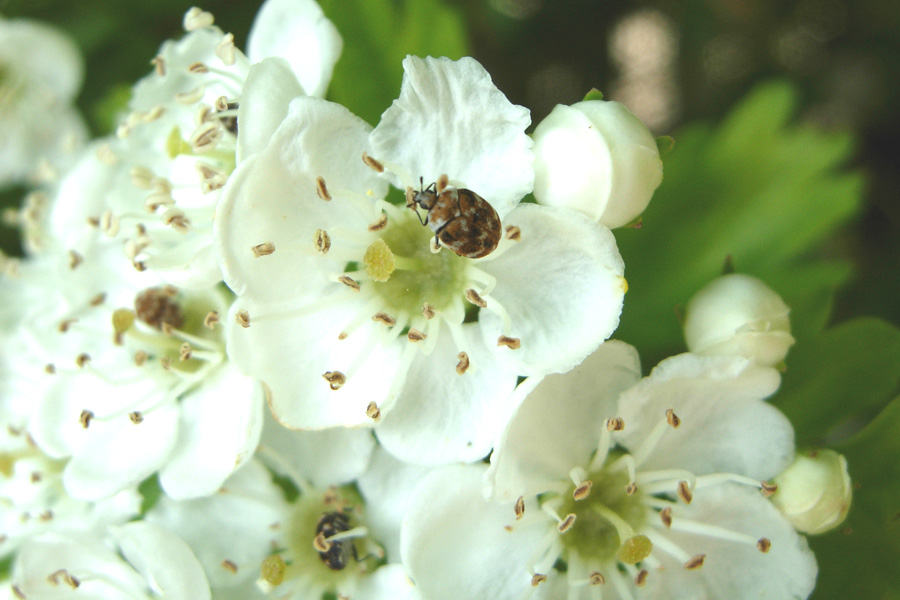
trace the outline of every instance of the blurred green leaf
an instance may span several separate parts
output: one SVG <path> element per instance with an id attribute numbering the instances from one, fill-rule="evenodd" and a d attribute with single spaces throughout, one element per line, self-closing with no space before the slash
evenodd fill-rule
<path id="1" fill-rule="evenodd" d="M 900 330 L 889 323 L 873 318 L 858 318 L 823 332 L 795 346 L 787 357 L 787 368 L 781 389 L 772 401 L 791 419 L 795 428 L 798 445 L 814 445 L 838 425 L 876 413 L 897 394 L 900 383 Z"/>
<path id="2" fill-rule="evenodd" d="M 468 54 L 465 29 L 459 13 L 438 0 L 418 0 L 399 3 L 393 0 L 322 0 L 320 4 L 326 14 L 336 25 L 344 40 L 343 53 L 336 67 L 329 90 L 329 98 L 344 105 L 371 124 L 377 124 L 382 112 L 388 108 L 399 92 L 402 75 L 401 61 L 408 54 L 420 56 L 445 56 L 455 59 Z"/>
<path id="3" fill-rule="evenodd" d="M 817 586 L 811 600 L 844 600 L 851 598 L 878 600 L 900 600 L 900 572 L 895 568 L 900 561 L 900 472 L 900 397 L 894 399 L 880 415 L 862 431 L 836 449 L 845 455 L 854 485 L 854 494 L 848 518 L 839 530 L 808 539 L 820 565 Z"/>
<path id="4" fill-rule="evenodd" d="M 698 289 L 721 273 L 727 257 L 731 257 L 737 271 L 760 277 L 792 306 L 792 326 L 798 340 L 819 330 L 827 322 L 833 291 L 847 280 L 852 271 L 847 263 L 827 253 L 827 240 L 858 211 L 864 182 L 861 173 L 840 170 L 853 150 L 853 140 L 848 134 L 824 132 L 808 126 L 788 123 L 798 103 L 792 87 L 783 83 L 769 83 L 758 88 L 739 104 L 718 128 L 696 123 L 675 134 L 676 145 L 664 160 L 664 180 L 644 214 L 640 230 L 622 229 L 616 231 L 629 285 L 621 325 L 615 336 L 637 346 L 650 365 L 666 356 L 684 350 L 677 312 Z"/>

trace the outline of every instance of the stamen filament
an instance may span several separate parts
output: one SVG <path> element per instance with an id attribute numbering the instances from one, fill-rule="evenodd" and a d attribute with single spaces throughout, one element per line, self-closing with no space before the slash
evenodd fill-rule
<path id="1" fill-rule="evenodd" d="M 590 507 L 607 520 L 612 525 L 616 528 L 621 543 L 635 535 L 635 532 L 629 523 L 628 523 L 614 511 L 606 506 L 601 504 L 594 504 Z"/>
<path id="2" fill-rule="evenodd" d="M 636 452 L 632 453 L 637 467 L 641 465 L 655 448 L 666 431 L 670 427 L 667 421 L 663 418 L 653 429 L 641 445 Z"/>
<path id="3" fill-rule="evenodd" d="M 704 523 L 682 518 L 673 518 L 670 528 L 672 530 L 679 531 L 703 535 L 711 538 L 744 543 L 755 547 L 759 538 L 731 530 L 720 526 Z"/>

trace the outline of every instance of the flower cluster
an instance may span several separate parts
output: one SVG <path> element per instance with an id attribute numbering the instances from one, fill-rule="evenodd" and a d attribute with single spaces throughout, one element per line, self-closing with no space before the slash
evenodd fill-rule
<path id="1" fill-rule="evenodd" d="M 794 460 L 793 427 L 766 399 L 776 391 L 791 338 L 786 305 L 752 277 L 711 285 L 690 304 L 686 330 L 690 352 L 664 360 L 645 378 L 633 347 L 613 340 L 628 287 L 612 228 L 636 221 L 663 175 L 654 137 L 623 105 L 595 100 L 558 108 L 529 137 L 530 111 L 510 102 L 473 58 L 406 57 L 400 94 L 374 127 L 324 96 L 343 41 L 314 0 L 266 0 L 256 18 L 245 53 L 199 8 L 184 15 L 185 37 L 164 43 L 149 74 L 137 84 L 114 135 L 94 140 L 21 212 L 27 256 L 9 264 L 0 291 L 3 336 L 0 456 L 0 554 L 14 565 L 4 585 L 15 599 L 51 598 L 70 588 L 97 598 L 479 599 L 484 598 L 806 598 L 815 583 L 816 563 L 800 531 L 819 531 L 840 521 L 849 503 L 847 477 L 821 477 L 827 501 L 778 499 L 775 480 Z"/>

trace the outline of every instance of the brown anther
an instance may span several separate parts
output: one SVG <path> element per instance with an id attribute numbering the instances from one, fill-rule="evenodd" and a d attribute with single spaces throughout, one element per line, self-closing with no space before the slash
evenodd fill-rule
<path id="1" fill-rule="evenodd" d="M 79 368 L 83 368 L 90 362 L 91 358 L 89 354 L 85 353 L 80 353 L 76 358 L 76 364 Z"/>
<path id="2" fill-rule="evenodd" d="M 436 181 L 436 193 L 439 195 L 448 187 L 449 183 L 449 177 L 445 174 L 441 174 Z"/>
<path id="3" fill-rule="evenodd" d="M 78 321 L 78 319 L 71 318 L 73 319 L 67 319 L 60 322 L 58 326 L 58 331 L 61 333 L 65 333 L 69 331 L 70 326 Z"/>
<path id="4" fill-rule="evenodd" d="M 761 481 L 761 492 L 764 497 L 769 497 L 775 493 L 778 488 L 777 484 L 765 481 Z"/>
<path id="5" fill-rule="evenodd" d="M 686 562 L 684 564 L 684 568 L 690 570 L 695 570 L 701 568 L 703 565 L 706 555 L 701 553 L 693 556 Z"/>
<path id="6" fill-rule="evenodd" d="M 325 380 L 329 382 L 331 390 L 337 390 L 341 388 L 346 382 L 346 376 L 342 372 L 338 371 L 328 371 L 322 375 Z"/>
<path id="7" fill-rule="evenodd" d="M 558 525 L 558 529 L 560 533 L 564 533 L 570 530 L 574 524 L 577 516 L 573 513 L 569 513 Z"/>
<path id="8" fill-rule="evenodd" d="M 538 573 L 535 573 L 532 577 L 531 581 L 531 585 L 534 587 L 538 586 L 541 583 L 547 580 L 547 575 Z"/>
<path id="9" fill-rule="evenodd" d="M 370 418 L 375 421 L 380 421 L 381 417 L 381 413 L 379 408 L 374 401 L 370 401 L 367 406 L 366 411 L 366 415 Z"/>
<path id="10" fill-rule="evenodd" d="M 238 567 L 236 563 L 228 559 L 224 559 L 221 564 L 221 566 L 230 572 L 236 574 L 238 570 Z"/>
<path id="11" fill-rule="evenodd" d="M 225 112 L 228 108 L 228 102 L 227 97 L 223 95 L 215 99 L 214 106 L 215 110 L 219 112 Z"/>
<path id="12" fill-rule="evenodd" d="M 625 490 L 627 496 L 631 496 L 636 492 L 637 488 L 636 482 L 632 481 L 633 482 L 630 482 L 626 485 Z"/>
<path id="13" fill-rule="evenodd" d="M 266 242 L 253 246 L 251 249 L 255 258 L 260 257 L 270 255 L 275 251 L 275 247 L 274 243 L 270 242 Z"/>
<path id="14" fill-rule="evenodd" d="M 605 577 L 599 571 L 595 571 L 589 574 L 589 579 L 590 585 L 600 585 L 605 583 Z"/>
<path id="15" fill-rule="evenodd" d="M 468 369 L 470 365 L 470 361 L 468 356 L 466 352 L 462 351 L 457 354 L 458 362 L 456 366 L 456 370 L 457 374 L 461 375 L 465 373 Z"/>
<path id="16" fill-rule="evenodd" d="M 666 410 L 666 420 L 669 426 L 670 426 L 674 429 L 679 427 L 681 423 L 681 419 L 675 414 L 673 409 L 670 408 Z"/>
<path id="17" fill-rule="evenodd" d="M 38 518 L 42 521 L 49 521 L 53 519 L 53 512 L 50 510 L 46 510 L 39 513 Z M 78 583 L 72 587 L 78 587 L 76 586 L 81 583 L 77 581 L 79 580 L 74 580 Z"/>
<path id="18" fill-rule="evenodd" d="M 47 374 L 52 375 L 56 373 L 56 368 L 54 364 L 52 363 L 47 363 L 44 368 L 44 372 Z"/>
<path id="19" fill-rule="evenodd" d="M 105 293 L 100 293 L 95 296 L 89 301 L 90 306 L 96 307 L 100 305 L 105 301 L 106 295 Z"/>
<path id="20" fill-rule="evenodd" d="M 525 508 L 524 497 L 520 496 L 517 500 L 514 508 L 515 516 L 516 520 L 520 520 L 524 516 Z"/>
<path id="21" fill-rule="evenodd" d="M 235 317 L 236 321 L 241 327 L 246 328 L 250 327 L 250 317 L 249 313 L 245 310 L 241 310 L 236 313 Z"/>
<path id="22" fill-rule="evenodd" d="M 141 411 L 134 411 L 129 413 L 129 417 L 132 422 L 136 425 L 142 423 L 144 418 Z"/>
<path id="23" fill-rule="evenodd" d="M 327 190 L 326 183 L 323 177 L 320 176 L 316 178 L 317 191 L 317 195 L 322 199 L 326 201 L 332 200 L 332 197 Z"/>
<path id="24" fill-rule="evenodd" d="M 79 421 L 83 428 L 87 429 L 89 426 L 91 421 L 94 417 L 94 413 L 89 410 L 85 409 L 80 412 Z"/>
<path id="25" fill-rule="evenodd" d="M 97 217 L 88 217 L 86 220 L 89 226 L 98 228 L 100 225 L 100 219 Z"/>
<path id="26" fill-rule="evenodd" d="M 203 63 L 198 61 L 191 64 L 188 68 L 188 72 L 195 74 L 204 74 L 209 72 L 209 68 Z"/>
<path id="27" fill-rule="evenodd" d="M 428 335 L 414 328 L 410 328 L 408 332 L 407 337 L 410 342 L 417 342 L 424 341 Z"/>
<path id="28" fill-rule="evenodd" d="M 388 218 L 386 213 L 382 213 L 380 217 L 373 223 L 368 226 L 368 231 L 378 231 L 382 230 L 386 227 L 388 223 Z"/>
<path id="29" fill-rule="evenodd" d="M 331 543 L 325 537 L 324 533 L 320 532 L 316 536 L 313 541 L 313 546 L 315 550 L 321 553 L 325 553 L 329 551 L 331 547 Z"/>
<path id="30" fill-rule="evenodd" d="M 577 501 L 581 501 L 587 498 L 590 494 L 592 486 L 592 482 L 589 480 L 587 480 L 578 485 L 573 492 L 573 499 Z"/>
<path id="31" fill-rule="evenodd" d="M 83 257 L 79 253 L 74 250 L 68 250 L 69 260 L 69 269 L 73 270 L 83 263 Z"/>
<path id="32" fill-rule="evenodd" d="M 505 346 L 511 349 L 517 349 L 521 347 L 521 342 L 519 338 L 515 338 L 502 335 L 498 337 L 497 346 Z"/>
<path id="33" fill-rule="evenodd" d="M 321 229 L 317 229 L 314 233 L 314 244 L 317 252 L 322 255 L 327 254 L 330 249 L 331 245 L 330 237 L 327 232 Z"/>
<path id="34" fill-rule="evenodd" d="M 188 342 L 184 342 L 180 347 L 179 358 L 180 361 L 186 361 L 192 358 L 192 347 Z"/>
<path id="35" fill-rule="evenodd" d="M 155 58 L 151 59 L 150 63 L 154 68 L 155 71 L 158 76 L 165 76 L 166 72 L 166 64 L 165 59 L 161 56 L 156 56 Z"/>
<path id="36" fill-rule="evenodd" d="M 614 418 L 607 419 L 606 426 L 608 431 L 612 432 L 615 431 L 620 431 L 624 430 L 625 426 L 624 420 L 620 417 L 616 417 Z"/>
<path id="37" fill-rule="evenodd" d="M 204 326 L 210 329 L 214 329 L 219 321 L 219 315 L 217 311 L 211 311 L 207 313 L 204 319 Z"/>
<path id="38" fill-rule="evenodd" d="M 506 525 L 503 527 L 505 531 L 511 532 L 514 531 L 513 527 L 509 525 Z"/>
<path id="39" fill-rule="evenodd" d="M 146 363 L 149 357 L 148 353 L 142 350 L 138 350 L 134 356 L 134 361 L 136 366 L 141 366 Z"/>
<path id="40" fill-rule="evenodd" d="M 388 314 L 384 312 L 378 312 L 372 316 L 372 320 L 378 322 L 382 323 L 390 327 L 396 324 L 396 319 Z"/>
<path id="41" fill-rule="evenodd" d="M 371 157 L 367 155 L 367 153 L 363 152 L 362 157 L 363 162 L 370 168 L 379 173 L 383 173 L 385 169 L 382 163 Z"/>
<path id="42" fill-rule="evenodd" d="M 353 291 L 358 292 L 360 291 L 360 284 L 356 281 L 348 276 L 344 275 L 338 277 L 338 282 L 342 283 L 352 289 Z"/>
<path id="43" fill-rule="evenodd" d="M 235 50 L 234 37 L 232 33 L 226 33 L 221 41 L 216 45 L 216 54 L 222 61 L 224 65 L 231 66 L 235 64 L 236 56 Z"/>
<path id="44" fill-rule="evenodd" d="M 423 306 L 422 313 L 425 318 L 429 320 L 433 318 L 436 313 L 434 309 L 430 304 L 426 302 Z"/>
<path id="45" fill-rule="evenodd" d="M 143 322 L 161 331 L 168 325 L 175 328 L 179 328 L 183 325 L 184 321 L 179 304 L 174 299 L 178 290 L 170 286 L 149 288 L 139 293 L 135 299 L 135 315 Z"/>
<path id="46" fill-rule="evenodd" d="M 676 492 L 677 496 L 686 504 L 690 504 L 692 500 L 693 496 L 689 486 L 688 482 L 684 481 L 679 481 Z"/>
<path id="47" fill-rule="evenodd" d="M 506 238 L 515 241 L 519 241 L 521 238 L 521 229 L 517 226 L 511 225 L 506 228 Z"/>
<path id="48" fill-rule="evenodd" d="M 183 18 L 183 28 L 188 32 L 207 27 L 214 25 L 214 18 L 212 14 L 197 7 L 191 7 L 185 14 Z"/>
<path id="49" fill-rule="evenodd" d="M 769 552 L 771 545 L 771 541 L 767 538 L 763 537 L 758 540 L 756 546 L 760 552 L 765 553 Z"/>
<path id="50" fill-rule="evenodd" d="M 666 507 L 661 510 L 659 514 L 661 521 L 666 528 L 670 528 L 672 524 L 672 507 Z"/>
<path id="51" fill-rule="evenodd" d="M 487 303 L 475 290 L 470 288 L 466 290 L 465 295 L 466 300 L 472 304 L 481 308 L 487 308 Z"/>
<path id="52" fill-rule="evenodd" d="M 347 333 L 342 331 L 343 332 L 340 332 L 338 336 L 338 340 L 343 340 L 347 339 L 348 335 Z"/>
<path id="53" fill-rule="evenodd" d="M 337 504 L 340 499 L 338 495 L 337 490 L 334 486 L 330 486 L 324 493 L 322 497 L 323 503 L 327 506 L 332 506 Z"/>
<path id="54" fill-rule="evenodd" d="M 649 572 L 645 569 L 643 569 L 636 574 L 634 581 L 636 586 L 641 587 L 645 585 Z"/>
<path id="55" fill-rule="evenodd" d="M 171 358 L 168 356 L 163 356 L 159 358 L 159 362 L 162 367 L 166 370 L 170 370 L 171 368 Z"/>
<path id="56" fill-rule="evenodd" d="M 30 475 L 30 479 L 31 483 L 38 483 L 43 479 L 43 475 L 38 471 L 33 471 Z"/>

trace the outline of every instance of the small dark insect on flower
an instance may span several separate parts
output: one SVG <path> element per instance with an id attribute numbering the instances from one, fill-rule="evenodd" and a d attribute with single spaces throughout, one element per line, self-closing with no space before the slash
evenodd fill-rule
<path id="1" fill-rule="evenodd" d="M 319 552 L 320 559 L 331 569 L 336 570 L 343 570 L 347 565 L 351 557 L 357 560 L 357 552 L 352 539 L 330 541 L 330 546 L 327 551 Z M 331 536 L 349 530 L 350 526 L 348 518 L 343 512 L 330 512 L 322 515 L 317 524 L 316 529 L 316 534 L 322 534 L 326 539 Z"/>
<path id="2" fill-rule="evenodd" d="M 494 208 L 483 198 L 469 189 L 449 187 L 446 175 L 442 175 L 437 181 L 424 188 L 420 177 L 420 191 L 409 188 L 407 192 L 407 206 L 415 211 L 421 223 L 430 227 L 435 234 L 436 245 L 438 240 L 458 255 L 468 258 L 480 258 L 488 255 L 497 248 L 502 232 L 500 219 Z M 417 207 L 427 210 L 427 214 L 424 220 L 418 212 Z"/>

